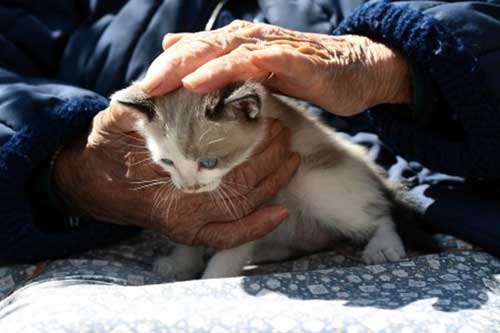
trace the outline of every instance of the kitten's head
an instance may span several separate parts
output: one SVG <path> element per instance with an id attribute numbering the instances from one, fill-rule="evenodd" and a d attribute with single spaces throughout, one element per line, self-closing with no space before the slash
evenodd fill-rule
<path id="1" fill-rule="evenodd" d="M 182 88 L 161 97 L 150 97 L 144 94 L 137 83 L 112 95 L 112 103 L 118 103 L 141 115 L 138 126 L 145 138 L 153 160 L 171 175 L 172 181 L 177 188 L 187 193 L 202 192 L 215 190 L 221 183 L 224 176 L 235 167 L 247 159 L 264 134 L 264 123 L 260 113 L 266 91 L 261 85 L 254 83 L 246 83 L 233 85 L 209 94 L 201 95 L 190 92 Z"/>

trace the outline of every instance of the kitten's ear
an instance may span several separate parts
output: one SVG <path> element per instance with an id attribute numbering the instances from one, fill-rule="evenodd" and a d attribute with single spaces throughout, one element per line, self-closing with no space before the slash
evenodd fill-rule
<path id="1" fill-rule="evenodd" d="M 145 116 L 148 121 L 150 121 L 154 118 L 155 114 L 154 106 L 149 95 L 145 94 L 137 82 L 130 86 L 124 89 L 118 91 L 114 93 L 111 97 L 111 104 L 116 103 L 122 106 L 124 106 Z"/>
<path id="2" fill-rule="evenodd" d="M 263 88 L 255 84 L 246 83 L 233 91 L 228 97 L 224 99 L 224 107 L 226 112 L 233 113 L 234 118 L 241 118 L 242 115 L 249 120 L 253 120 L 259 117 L 261 111 Z"/>

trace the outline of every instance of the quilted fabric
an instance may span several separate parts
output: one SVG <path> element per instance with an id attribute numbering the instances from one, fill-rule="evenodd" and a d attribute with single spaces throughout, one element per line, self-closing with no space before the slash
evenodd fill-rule
<path id="1" fill-rule="evenodd" d="M 277 331 L 325 332 L 334 330 L 340 332 L 500 332 L 500 260 L 490 255 L 475 250 L 465 243 L 450 237 L 441 237 L 440 241 L 448 247 L 450 251 L 438 255 L 418 256 L 395 263 L 367 266 L 360 264 L 354 253 L 334 252 L 323 253 L 291 261 L 259 267 L 249 267 L 245 276 L 238 278 L 166 283 L 174 280 L 155 275 L 151 270 L 153 257 L 168 253 L 171 247 L 164 237 L 151 233 L 145 233 L 139 237 L 116 246 L 89 252 L 75 259 L 54 261 L 34 266 L 14 266 L 0 270 L 0 292 L 4 299 L 0 303 L 0 326 L 2 332 L 188 332 L 262 332 Z"/>

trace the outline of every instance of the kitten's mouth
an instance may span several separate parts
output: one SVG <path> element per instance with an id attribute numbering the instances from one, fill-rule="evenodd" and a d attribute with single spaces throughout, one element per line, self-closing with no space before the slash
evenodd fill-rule
<path id="1" fill-rule="evenodd" d="M 181 191 L 187 194 L 191 194 L 198 193 L 214 191 L 218 186 L 218 183 L 216 182 L 211 182 L 211 183 L 200 185 L 197 187 L 191 187 L 189 188 L 185 187 L 181 189 Z"/>
<path id="2" fill-rule="evenodd" d="M 191 194 L 196 193 L 203 192 L 202 189 L 190 189 L 184 188 L 180 190 L 182 191 L 182 192 L 187 194 Z"/>

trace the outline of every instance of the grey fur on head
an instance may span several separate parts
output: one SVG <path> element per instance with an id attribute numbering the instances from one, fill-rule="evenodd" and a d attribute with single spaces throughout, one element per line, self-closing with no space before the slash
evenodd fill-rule
<path id="1" fill-rule="evenodd" d="M 215 92 L 202 95 L 180 88 L 164 96 L 153 97 L 146 95 L 137 83 L 112 95 L 112 103 L 117 103 L 128 108 L 133 112 L 143 115 L 139 130 L 145 135 L 154 160 L 161 165 L 161 161 L 165 159 L 172 160 L 173 164 L 183 164 L 183 170 L 169 168 L 172 174 L 179 173 L 179 177 L 173 177 L 181 188 L 189 176 L 180 174 L 190 167 L 186 161 L 197 161 L 209 159 L 217 159 L 217 169 L 221 171 L 221 175 L 246 159 L 264 132 L 264 123 L 261 118 L 262 101 L 267 94 L 265 89 L 258 83 L 236 83 Z"/>
<path id="2" fill-rule="evenodd" d="M 169 99 L 173 99 L 180 104 L 175 106 L 178 108 L 200 111 L 200 107 L 192 108 L 195 105 L 201 105 L 205 115 L 211 120 L 236 120 L 245 118 L 249 120 L 258 118 L 262 104 L 261 98 L 267 92 L 260 84 L 253 82 L 240 82 L 231 84 L 223 89 L 204 95 L 197 94 L 181 88 L 167 95 Z M 148 95 L 143 91 L 137 82 L 127 88 L 119 91 L 111 96 L 112 102 L 116 102 L 126 106 L 131 107 L 147 116 L 148 120 L 152 120 L 155 115 L 163 113 L 162 99 L 164 100 L 166 96 L 160 97 L 152 97 Z"/>

